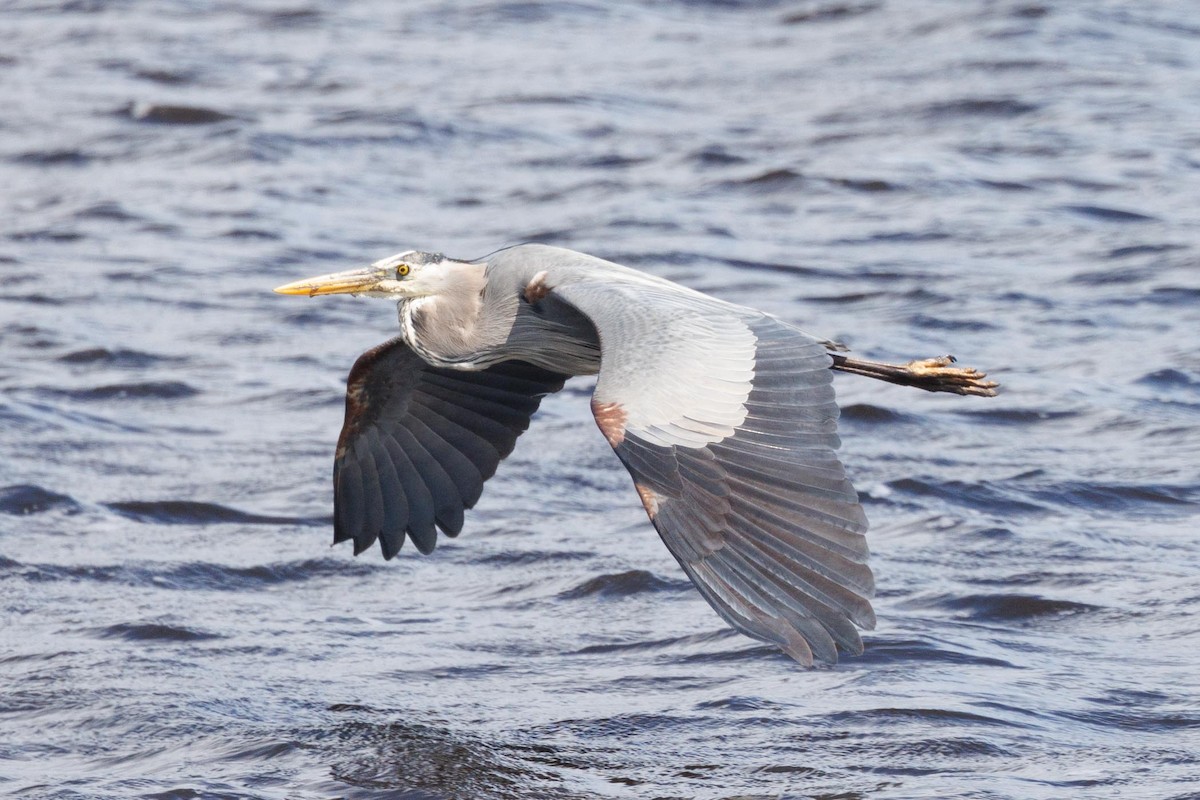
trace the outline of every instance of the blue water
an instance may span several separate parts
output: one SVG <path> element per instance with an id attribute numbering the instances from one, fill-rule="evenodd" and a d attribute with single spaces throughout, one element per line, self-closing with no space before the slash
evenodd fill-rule
<path id="1" fill-rule="evenodd" d="M 467 2 L 17 2 L 0 10 L 0 795 L 35 798 L 1200 798 L 1200 24 L 1191 3 L 1083 0 Z M 688 584 L 650 526 L 624 472 L 590 419 L 587 380 L 548 400 L 456 540 L 391 561 L 332 548 L 330 470 L 346 372 L 358 353 L 395 334 L 394 309 L 375 300 L 279 298 L 270 287 L 415 247 L 469 258 L 523 240 L 588 251 L 772 313 L 883 361 L 953 353 L 1004 382 L 997 400 L 938 396 L 839 376 L 844 461 L 866 504 L 879 593 L 864 656 L 813 671 L 728 630 Z"/>

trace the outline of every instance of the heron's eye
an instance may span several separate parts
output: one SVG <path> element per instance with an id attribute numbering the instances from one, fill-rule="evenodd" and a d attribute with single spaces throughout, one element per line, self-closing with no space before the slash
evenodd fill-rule
<path id="1" fill-rule="evenodd" d="M 399 264 L 396 269 L 396 273 L 398 278 L 402 278 L 406 276 L 410 273 L 410 266 L 406 264 Z"/>

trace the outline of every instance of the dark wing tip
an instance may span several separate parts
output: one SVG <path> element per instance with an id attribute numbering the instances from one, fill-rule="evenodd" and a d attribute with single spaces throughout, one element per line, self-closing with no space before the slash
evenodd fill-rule
<path id="1" fill-rule="evenodd" d="M 429 555 L 436 549 L 437 543 L 437 537 L 436 530 L 432 525 L 427 529 L 423 528 L 417 529 L 409 528 L 408 533 L 409 537 L 413 542 L 419 552 L 423 555 Z"/>
<path id="2" fill-rule="evenodd" d="M 386 531 L 379 538 L 383 558 L 390 561 L 401 551 L 405 538 L 403 531 Z M 358 555 L 361 551 L 356 548 L 355 555 Z"/>
<path id="3" fill-rule="evenodd" d="M 407 534 L 419 552 L 428 555 L 436 549 L 438 529 L 453 537 L 463 528 L 463 509 L 472 507 L 501 460 L 511 452 L 543 397 L 560 389 L 568 377 L 524 362 L 502 362 L 478 371 L 430 367 L 398 337 L 364 353 L 355 363 L 347 379 L 346 412 L 334 463 L 335 543 L 352 539 L 356 556 L 378 540 L 385 560 L 398 555 Z"/>

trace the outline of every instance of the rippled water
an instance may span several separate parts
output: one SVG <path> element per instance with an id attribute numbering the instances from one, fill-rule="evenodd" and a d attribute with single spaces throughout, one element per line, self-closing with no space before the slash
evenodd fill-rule
<path id="1" fill-rule="evenodd" d="M 0 9 L 0 610 L 0 791 L 21 797 L 456 798 L 1200 797 L 1200 155 L 1200 24 L 1190 3 L 1093 1 L 491 2 L 17 2 Z M 586 380 L 550 399 L 457 538 L 428 558 L 331 551 L 329 476 L 346 372 L 357 354 L 395 332 L 389 304 L 342 298 L 308 302 L 271 295 L 273 285 L 417 247 L 469 258 L 524 239 L 556 243 L 615 259 L 781 316 L 882 360 L 952 353 L 999 376 L 1007 392 L 995 401 L 935 396 L 840 376 L 845 461 L 871 516 L 880 623 L 860 657 L 814 672 L 727 630 L 678 572 L 589 416 Z"/>

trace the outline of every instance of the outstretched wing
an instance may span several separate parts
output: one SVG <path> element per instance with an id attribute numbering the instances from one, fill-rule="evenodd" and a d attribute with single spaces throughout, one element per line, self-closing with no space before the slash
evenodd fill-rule
<path id="1" fill-rule="evenodd" d="M 345 421 L 338 443 L 334 467 L 335 543 L 353 538 L 356 555 L 379 539 L 384 557 L 390 559 L 401 549 L 406 533 L 422 553 L 430 553 L 436 545 L 436 527 L 454 537 L 463 526 L 463 511 L 477 503 L 484 483 L 510 453 L 545 395 L 558 391 L 567 377 L 523 362 L 507 361 L 477 372 L 430 367 L 398 337 L 361 355 L 348 377 Z"/>
<path id="2" fill-rule="evenodd" d="M 820 342 L 773 318 L 664 283 L 584 281 L 560 286 L 554 292 L 590 318 L 601 341 L 601 366 L 592 406 L 599 426 L 632 476 L 643 503 L 661 538 L 709 603 L 738 631 L 778 646 L 802 664 L 837 662 L 837 648 L 860 654 L 863 645 L 855 626 L 874 628 L 873 577 L 867 565 L 866 517 L 835 453 L 839 443 L 829 354 Z"/>

